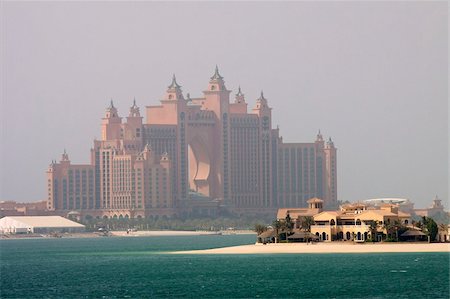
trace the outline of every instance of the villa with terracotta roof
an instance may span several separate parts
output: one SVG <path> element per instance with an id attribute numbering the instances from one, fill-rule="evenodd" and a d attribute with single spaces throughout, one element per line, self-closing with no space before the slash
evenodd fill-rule
<path id="1" fill-rule="evenodd" d="M 384 235 L 388 235 L 387 227 L 395 225 L 402 225 L 406 226 L 411 224 L 411 215 L 400 211 L 396 205 L 388 204 L 382 206 L 377 209 L 373 207 L 362 204 L 341 206 L 340 211 L 325 211 L 313 216 L 315 224 L 311 226 L 311 233 L 316 234 L 322 241 L 345 240 L 352 240 L 362 242 L 371 239 L 381 241 Z M 372 231 L 376 235 L 372 236 Z"/>
<path id="2" fill-rule="evenodd" d="M 411 225 L 411 215 L 399 210 L 397 204 L 384 204 L 380 206 L 374 206 L 364 203 L 357 203 L 342 205 L 339 210 L 331 211 L 322 211 L 322 205 L 323 201 L 317 198 L 313 198 L 308 201 L 309 207 L 304 209 L 279 209 L 277 215 L 278 220 L 286 219 L 287 215 L 293 220 L 308 216 L 314 218 L 314 225 L 310 226 L 311 233 L 317 236 L 320 241 L 345 241 L 349 240 L 357 242 L 363 242 L 370 239 L 380 241 L 393 233 L 390 228 L 394 229 L 400 225 L 405 226 Z M 294 231 L 300 229 L 295 223 L 294 225 Z"/>
<path id="3" fill-rule="evenodd" d="M 289 214 L 292 220 L 293 219 L 298 219 L 298 217 L 305 217 L 309 216 L 311 217 L 323 211 L 323 203 L 324 201 L 318 198 L 312 198 L 307 201 L 308 205 L 308 208 L 284 208 L 278 209 L 277 215 L 277 219 L 285 219 L 285 217 Z"/>

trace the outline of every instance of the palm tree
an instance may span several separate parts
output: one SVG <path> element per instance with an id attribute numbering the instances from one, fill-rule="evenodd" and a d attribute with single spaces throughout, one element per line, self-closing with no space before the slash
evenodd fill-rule
<path id="1" fill-rule="evenodd" d="M 306 216 L 304 217 L 303 218 L 302 225 L 302 229 L 306 230 L 307 232 L 311 232 L 311 226 L 314 225 L 314 218 L 310 216 Z"/>
<path id="2" fill-rule="evenodd" d="M 287 239 L 287 234 L 288 236 L 287 229 L 288 231 L 288 226 L 285 220 L 280 220 L 280 227 L 281 225 L 280 230 L 281 234 L 280 235 L 284 234 L 285 236 L 286 241 Z"/>
<path id="3" fill-rule="evenodd" d="M 378 225 L 378 221 L 374 220 L 369 223 L 369 227 L 371 235 L 372 242 L 375 242 L 376 241 L 377 229 Z"/>
<path id="4" fill-rule="evenodd" d="M 299 215 L 295 221 L 295 225 L 297 229 L 301 229 L 302 227 L 302 221 L 303 217 Z"/>
<path id="5" fill-rule="evenodd" d="M 286 241 L 289 233 L 290 234 L 292 232 L 294 224 L 293 223 L 289 214 L 288 213 L 285 219 L 285 228 L 287 232 L 286 233 Z"/>
<path id="6" fill-rule="evenodd" d="M 423 230 L 428 236 L 428 241 L 431 242 L 435 240 L 438 233 L 438 227 L 436 223 L 432 218 L 423 216 L 425 217 L 422 217 L 423 223 Z"/>
<path id="7" fill-rule="evenodd" d="M 388 224 L 385 220 L 383 227 L 386 231 L 386 239 L 390 239 L 393 228 L 393 225 L 389 223 Z"/>
<path id="8" fill-rule="evenodd" d="M 267 231 L 267 226 L 259 224 L 255 224 L 255 226 L 254 230 L 257 234 L 258 235 L 262 234 L 263 232 Z"/>
<path id="9" fill-rule="evenodd" d="M 279 232 L 282 227 L 282 224 L 280 220 L 275 220 L 272 224 L 272 225 L 275 230 L 276 235 L 275 238 L 275 243 L 278 243 L 279 237 Z"/>
<path id="10" fill-rule="evenodd" d="M 400 230 L 402 226 L 401 223 L 397 220 L 395 220 L 393 225 L 394 231 L 395 229 L 396 241 L 400 240 L 399 239 L 398 234 L 399 228 Z"/>

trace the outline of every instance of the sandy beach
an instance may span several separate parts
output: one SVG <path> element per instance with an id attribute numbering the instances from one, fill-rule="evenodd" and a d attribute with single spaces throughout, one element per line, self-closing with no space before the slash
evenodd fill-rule
<path id="1" fill-rule="evenodd" d="M 313 253 L 323 254 L 330 253 L 374 253 L 403 252 L 450 252 L 450 243 L 380 243 L 370 244 L 366 243 L 362 244 L 356 244 L 352 243 L 348 244 L 338 243 L 316 243 L 312 244 L 302 243 L 279 243 L 277 244 L 258 244 L 201 250 L 172 252 L 172 254 L 290 254 Z"/>
<path id="2" fill-rule="evenodd" d="M 148 237 L 152 236 L 156 237 L 173 236 L 186 236 L 229 235 L 233 235 L 248 234 L 257 235 L 254 231 L 247 230 L 225 231 L 184 231 L 162 230 L 157 231 L 134 231 L 127 233 L 127 231 L 110 231 L 108 237 Z M 42 234 L 4 234 L 0 235 L 0 239 L 25 239 L 48 238 L 90 238 L 105 237 L 104 235 L 98 232 L 86 232 L 84 233 L 65 233 L 56 235 Z"/>
<path id="3" fill-rule="evenodd" d="M 185 231 L 163 230 L 157 231 L 139 231 L 131 232 L 127 233 L 126 231 L 112 231 L 110 232 L 112 236 L 130 237 L 147 236 L 188 236 L 209 235 L 221 235 L 244 234 L 250 234 L 257 235 L 254 231 L 249 230 L 219 231 Z"/>
<path id="4" fill-rule="evenodd" d="M 149 236 L 187 236 L 208 235 L 215 235 L 219 234 L 217 232 L 205 231 L 172 231 L 166 230 L 168 231 L 141 231 L 131 232 L 127 233 L 126 231 L 112 231 L 110 232 L 112 236 L 130 237 Z"/>

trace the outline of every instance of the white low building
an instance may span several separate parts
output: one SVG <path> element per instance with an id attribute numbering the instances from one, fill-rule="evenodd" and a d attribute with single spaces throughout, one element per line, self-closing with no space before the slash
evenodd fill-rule
<path id="1" fill-rule="evenodd" d="M 0 233 L 6 234 L 29 233 L 47 233 L 58 232 L 62 233 L 67 232 L 81 232 L 85 231 L 85 226 L 81 224 L 67 219 L 59 216 L 8 216 L 0 219 Z"/>

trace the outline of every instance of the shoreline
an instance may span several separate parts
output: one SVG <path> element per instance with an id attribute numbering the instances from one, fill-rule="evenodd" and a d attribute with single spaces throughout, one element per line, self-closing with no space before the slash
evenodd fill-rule
<path id="1" fill-rule="evenodd" d="M 112 236 L 128 237 L 149 236 L 188 236 L 211 235 L 235 235 L 252 234 L 256 236 L 255 232 L 248 230 L 244 230 L 228 231 L 224 230 L 220 231 L 188 231 L 166 230 L 159 230 L 157 231 L 139 231 L 127 233 L 126 231 L 111 231 Z"/>
<path id="2" fill-rule="evenodd" d="M 241 254 L 303 254 L 322 254 L 345 253 L 401 253 L 436 252 L 450 252 L 450 243 L 394 243 L 358 244 L 354 243 L 350 244 L 334 243 L 316 243 L 312 244 L 304 243 L 273 243 L 264 245 L 257 242 L 257 244 L 218 248 L 202 250 L 178 251 L 170 252 L 170 254 L 228 254 L 232 255 Z"/>
<path id="3" fill-rule="evenodd" d="M 52 236 L 48 234 L 34 234 L 0 235 L 0 240 L 9 240 L 32 239 L 52 239 L 65 238 L 63 239 L 72 238 L 78 238 L 121 237 L 158 237 L 181 236 L 201 236 L 224 235 L 246 235 L 251 234 L 256 235 L 256 233 L 252 231 L 248 230 L 225 231 L 187 231 L 165 230 L 156 230 L 152 231 L 139 231 L 131 232 L 127 233 L 127 231 L 110 231 L 110 235 L 105 236 L 98 232 L 69 233 L 60 234 L 56 236 Z"/>
<path id="4" fill-rule="evenodd" d="M 112 231 L 110 232 L 111 236 L 116 237 L 134 237 L 155 236 L 188 236 L 209 235 L 217 235 L 217 233 L 215 232 L 201 231 L 177 231 L 170 230 L 166 231 L 143 231 L 131 232 L 127 233 L 127 231 Z"/>

